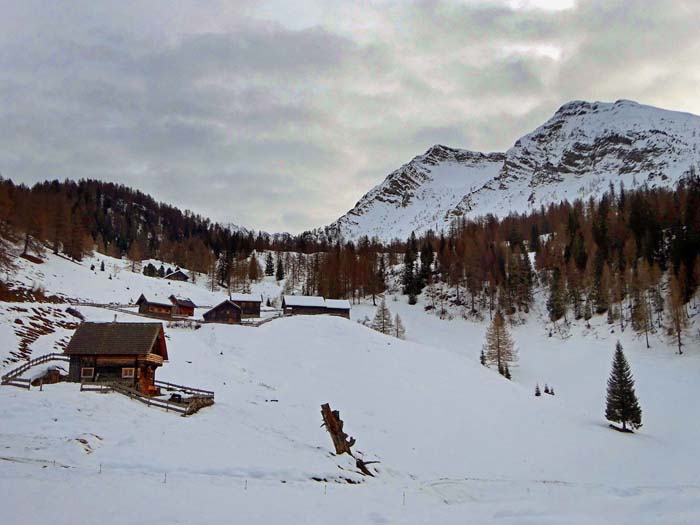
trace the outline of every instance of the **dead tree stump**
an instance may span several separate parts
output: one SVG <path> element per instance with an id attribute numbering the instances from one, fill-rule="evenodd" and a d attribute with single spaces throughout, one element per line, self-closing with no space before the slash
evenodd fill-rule
<path id="1" fill-rule="evenodd" d="M 377 461 L 367 462 L 354 456 L 351 449 L 356 442 L 354 438 L 347 435 L 343 430 L 343 422 L 337 410 L 332 411 L 328 403 L 321 405 L 321 411 L 325 427 L 329 433 L 333 442 L 337 456 L 346 453 L 355 458 L 357 467 L 363 475 L 375 476 L 366 466 Z"/>

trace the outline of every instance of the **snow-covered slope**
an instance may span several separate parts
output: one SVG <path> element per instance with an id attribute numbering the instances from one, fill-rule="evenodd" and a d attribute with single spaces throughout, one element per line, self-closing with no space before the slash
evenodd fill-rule
<path id="1" fill-rule="evenodd" d="M 574 101 L 563 105 L 550 120 L 519 140 L 505 154 L 497 153 L 486 154 L 435 146 L 389 175 L 383 182 L 365 195 L 354 208 L 324 230 L 327 235 L 354 239 L 363 235 L 376 236 L 383 240 L 404 239 L 412 232 L 446 229 L 455 217 L 491 214 L 502 216 L 512 212 L 525 212 L 553 202 L 600 196 L 613 183 L 616 187 L 623 182 L 628 189 L 643 184 L 654 186 L 671 186 L 694 169 L 700 172 L 700 116 L 664 110 L 626 100 L 620 100 L 614 103 Z"/>

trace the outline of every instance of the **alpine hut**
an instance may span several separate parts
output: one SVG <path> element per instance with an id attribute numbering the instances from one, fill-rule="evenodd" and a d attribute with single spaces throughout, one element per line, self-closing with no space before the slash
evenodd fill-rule
<path id="1" fill-rule="evenodd" d="M 173 304 L 160 303 L 147 300 L 145 296 L 142 294 L 136 302 L 136 304 L 139 308 L 139 313 L 150 316 L 164 318 L 170 318 L 173 313 Z"/>
<path id="2" fill-rule="evenodd" d="M 162 323 L 127 323 L 109 322 L 105 323 L 85 322 L 78 327 L 64 352 L 70 359 L 68 380 L 72 382 L 118 382 L 126 386 L 136 389 L 144 395 L 157 395 L 159 390 L 155 385 L 155 372 L 168 358 L 167 348 Z"/>
<path id="3" fill-rule="evenodd" d="M 178 268 L 174 271 L 169 273 L 164 276 L 164 279 L 170 280 L 187 282 L 189 280 L 189 276 L 183 271 Z"/>
<path id="4" fill-rule="evenodd" d="M 196 306 L 189 298 L 182 298 L 171 295 L 169 298 L 172 304 L 172 316 L 193 316 Z"/>
<path id="5" fill-rule="evenodd" d="M 327 313 L 325 299 L 319 296 L 306 296 L 284 295 L 282 302 L 282 308 L 284 315 L 317 315 Z"/>
<path id="6" fill-rule="evenodd" d="M 210 323 L 240 324 L 242 316 L 241 306 L 232 301 L 227 299 L 203 314 L 204 321 Z"/>
<path id="7" fill-rule="evenodd" d="M 340 316 L 349 319 L 350 317 L 350 310 L 351 308 L 349 300 L 341 299 L 325 299 L 326 309 L 326 313 L 330 315 Z"/>
<path id="8" fill-rule="evenodd" d="M 235 303 L 240 307 L 242 316 L 244 318 L 256 318 L 260 317 L 262 298 L 262 296 L 253 294 L 235 293 L 230 294 L 230 300 Z"/>

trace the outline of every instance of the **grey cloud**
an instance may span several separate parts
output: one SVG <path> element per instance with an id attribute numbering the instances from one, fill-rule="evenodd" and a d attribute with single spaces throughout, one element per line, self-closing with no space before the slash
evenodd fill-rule
<path id="1" fill-rule="evenodd" d="M 257 2 L 183 2 L 174 10 L 171 2 L 42 2 L 7 2 L 0 23 L 0 173 L 28 184 L 45 178 L 94 177 L 135 185 L 161 199 L 223 221 L 261 229 L 298 231 L 331 222 L 391 171 L 436 142 L 469 149 L 504 150 L 570 99 L 633 99 L 700 113 L 697 89 L 700 43 L 696 28 L 700 5 L 682 0 L 580 1 L 574 9 L 554 12 L 475 3 L 461 4 L 453 1 L 405 2 L 361 8 L 374 25 L 369 28 L 335 15 L 327 4 L 305 6 L 315 14 L 306 25 L 303 10 L 262 11 Z"/>

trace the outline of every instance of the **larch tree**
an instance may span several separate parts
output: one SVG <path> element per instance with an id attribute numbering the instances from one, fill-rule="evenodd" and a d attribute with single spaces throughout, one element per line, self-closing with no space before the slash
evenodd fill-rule
<path id="1" fill-rule="evenodd" d="M 394 320 L 394 334 L 396 338 L 401 339 L 405 339 L 405 328 L 401 319 L 397 313 Z"/>
<path id="2" fill-rule="evenodd" d="M 484 347 L 487 364 L 496 364 L 499 370 L 503 370 L 506 364 L 515 362 L 517 359 L 517 353 L 512 339 L 508 331 L 505 320 L 500 310 L 495 314 L 486 334 L 486 339 Z"/>
<path id="3" fill-rule="evenodd" d="M 383 334 L 392 335 L 394 331 L 394 329 L 391 312 L 387 306 L 384 297 L 377 308 L 376 313 L 371 325 L 371 328 Z"/>
<path id="4" fill-rule="evenodd" d="M 683 346 L 683 333 L 686 328 L 688 323 L 687 316 L 683 299 L 683 293 L 682 284 L 676 276 L 671 273 L 669 283 L 666 302 L 669 319 L 668 333 L 672 341 L 676 343 L 679 354 L 683 354 L 682 348 Z"/>
<path id="5" fill-rule="evenodd" d="M 618 340 L 616 346 L 610 376 L 607 383 L 607 391 L 605 416 L 608 421 L 622 424 L 622 431 L 631 431 L 642 427 L 642 412 L 637 399 L 634 386 L 634 381 L 630 367 L 624 355 L 622 346 Z"/>

